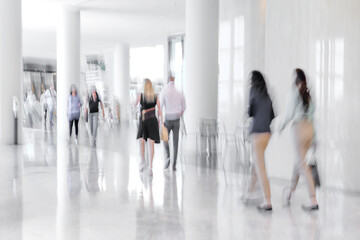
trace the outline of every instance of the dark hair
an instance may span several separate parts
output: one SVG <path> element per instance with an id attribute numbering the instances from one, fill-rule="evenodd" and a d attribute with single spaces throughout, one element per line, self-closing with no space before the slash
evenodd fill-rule
<path id="1" fill-rule="evenodd" d="M 296 85 L 301 84 L 301 86 L 299 90 L 299 93 L 303 102 L 303 106 L 306 113 L 308 110 L 311 98 L 307 84 L 306 77 L 304 71 L 298 68 L 296 68 L 295 71 L 296 75 L 295 82 Z"/>
<path id="2" fill-rule="evenodd" d="M 268 95 L 266 84 L 265 80 L 263 76 L 260 71 L 255 70 L 250 73 L 251 87 L 252 89 L 256 89 L 257 90 L 261 93 L 267 95 Z"/>
<path id="3" fill-rule="evenodd" d="M 77 89 L 75 84 L 72 84 L 70 88 L 70 95 L 72 95 L 72 92 L 74 88 L 77 96 Z"/>

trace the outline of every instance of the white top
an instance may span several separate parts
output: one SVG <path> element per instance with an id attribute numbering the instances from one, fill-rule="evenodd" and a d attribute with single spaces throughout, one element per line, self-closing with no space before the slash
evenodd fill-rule
<path id="1" fill-rule="evenodd" d="M 305 111 L 301 97 L 298 88 L 294 85 L 291 90 L 290 94 L 288 98 L 287 105 L 286 113 L 285 117 L 281 126 L 281 128 L 284 128 L 290 121 L 297 122 L 306 119 L 312 123 L 313 123 L 314 119 L 314 116 L 315 108 L 313 99 L 310 100 L 309 106 L 307 112 L 305 112 Z"/>
<path id="2" fill-rule="evenodd" d="M 30 92 L 27 97 L 27 101 L 31 104 L 34 104 L 36 101 L 36 97 L 34 93 Z"/>
<path id="3" fill-rule="evenodd" d="M 180 118 L 183 114 L 186 108 L 186 102 L 184 97 L 182 93 L 176 89 L 173 81 L 170 81 L 167 86 L 163 89 L 161 96 L 160 105 L 161 105 L 161 109 L 165 108 L 165 119 L 168 120 L 176 120 Z"/>
<path id="4" fill-rule="evenodd" d="M 56 99 L 57 95 L 55 90 L 47 89 L 45 94 L 46 98 L 46 102 L 49 109 L 52 110 L 53 110 L 56 103 Z"/>

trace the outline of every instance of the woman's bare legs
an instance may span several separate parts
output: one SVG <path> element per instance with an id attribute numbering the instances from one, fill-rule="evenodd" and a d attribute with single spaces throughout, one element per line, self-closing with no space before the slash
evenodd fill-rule
<path id="1" fill-rule="evenodd" d="M 140 138 L 140 150 L 141 158 L 141 162 L 139 167 L 140 171 L 143 171 L 145 159 L 145 140 L 142 138 Z"/>
<path id="2" fill-rule="evenodd" d="M 153 174 L 152 169 L 153 165 L 154 151 L 154 140 L 148 139 L 149 144 L 150 158 L 150 175 L 152 176 Z"/>
<path id="3" fill-rule="evenodd" d="M 311 171 L 305 160 L 306 154 L 310 147 L 311 147 L 311 143 L 313 138 L 313 128 L 310 122 L 304 121 L 297 124 L 296 129 L 296 134 L 298 157 L 297 161 L 294 167 L 292 178 L 290 186 L 291 194 L 295 191 L 300 175 L 303 174 L 307 183 L 310 198 L 312 205 L 317 205 L 317 203 L 315 187 L 311 173 Z"/>
<path id="4" fill-rule="evenodd" d="M 255 167 L 257 175 L 257 177 L 259 180 L 261 184 L 262 189 L 264 196 L 264 203 L 271 207 L 271 195 L 269 181 L 267 176 L 264 157 L 266 148 L 270 139 L 271 134 L 269 133 L 258 133 L 252 135 L 255 157 Z"/>
<path id="5" fill-rule="evenodd" d="M 249 193 L 252 193 L 254 190 L 257 182 L 256 167 L 254 164 L 252 164 L 251 169 L 251 178 L 248 190 Z"/>

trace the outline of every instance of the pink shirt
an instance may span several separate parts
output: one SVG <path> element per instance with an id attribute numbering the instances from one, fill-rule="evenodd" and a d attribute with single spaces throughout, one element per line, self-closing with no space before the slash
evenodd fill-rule
<path id="1" fill-rule="evenodd" d="M 165 119 L 168 120 L 175 120 L 179 119 L 182 115 L 186 108 L 186 104 L 185 99 L 182 93 L 178 91 L 175 87 L 174 82 L 169 82 L 162 92 L 160 101 L 161 109 L 165 108 Z"/>

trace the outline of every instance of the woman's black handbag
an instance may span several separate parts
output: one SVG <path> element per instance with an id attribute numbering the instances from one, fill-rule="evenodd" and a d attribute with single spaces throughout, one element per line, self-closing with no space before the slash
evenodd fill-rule
<path id="1" fill-rule="evenodd" d="M 308 162 L 308 166 L 310 167 L 313 180 L 315 187 L 319 187 L 321 186 L 319 174 L 317 166 L 316 151 L 316 146 L 314 145 L 311 150 L 312 150 L 309 161 Z"/>
<path id="2" fill-rule="evenodd" d="M 317 166 L 317 162 L 316 161 L 312 163 L 309 166 L 311 170 L 312 175 L 315 186 L 316 187 L 320 187 L 321 183 L 320 185 L 320 180 Z"/>

